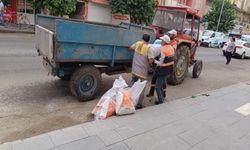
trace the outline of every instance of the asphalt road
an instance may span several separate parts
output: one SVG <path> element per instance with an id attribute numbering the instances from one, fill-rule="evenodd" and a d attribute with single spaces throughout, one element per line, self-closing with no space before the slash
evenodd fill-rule
<path id="1" fill-rule="evenodd" d="M 74 125 L 91 120 L 92 118 L 89 114 L 99 99 L 88 102 L 78 102 L 76 98 L 72 97 L 69 92 L 68 82 L 62 81 L 55 77 L 48 76 L 47 72 L 42 65 L 41 58 L 37 56 L 34 46 L 34 36 L 25 34 L 1 34 L 0 35 L 0 120 L 0 143 L 21 139 L 36 135 L 57 129 Z M 167 97 L 168 101 L 173 100 L 216 89 L 243 81 L 250 81 L 250 60 L 233 59 L 231 65 L 225 65 L 225 59 L 222 55 L 220 49 L 204 48 L 199 48 L 197 54 L 197 58 L 204 60 L 204 67 L 200 78 L 194 79 L 191 77 L 192 67 L 189 73 L 183 84 L 176 86 L 169 86 L 167 92 Z M 113 80 L 119 76 L 107 76 L 103 75 L 103 86 L 101 91 L 99 97 L 112 86 Z M 147 106 L 153 105 L 155 99 L 144 99 Z M 131 77 L 130 74 L 122 74 L 128 83 Z"/>

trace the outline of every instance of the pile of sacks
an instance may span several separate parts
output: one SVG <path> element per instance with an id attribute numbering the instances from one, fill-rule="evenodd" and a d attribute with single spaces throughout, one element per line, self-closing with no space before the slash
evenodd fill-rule
<path id="1" fill-rule="evenodd" d="M 95 116 L 96 121 L 97 120 L 102 120 L 112 116 L 116 114 L 117 115 L 123 115 L 132 114 L 136 112 L 135 110 L 135 106 L 136 106 L 139 100 L 141 94 L 146 85 L 146 81 L 137 81 L 130 89 L 128 86 L 125 80 L 124 80 L 121 75 L 118 80 L 117 78 L 113 84 L 113 87 L 105 93 L 97 104 L 92 112 Z"/>

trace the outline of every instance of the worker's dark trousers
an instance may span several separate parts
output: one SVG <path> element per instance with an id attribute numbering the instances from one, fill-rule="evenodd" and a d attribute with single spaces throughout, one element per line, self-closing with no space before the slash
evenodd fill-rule
<path id="1" fill-rule="evenodd" d="M 153 75 L 151 83 L 150 92 L 149 90 L 149 95 L 154 95 L 156 83 L 157 78 L 156 71 Z M 164 97 L 166 97 L 166 83 L 162 85 L 164 86 L 162 88 L 164 93 Z"/>
<path id="2" fill-rule="evenodd" d="M 225 56 L 227 60 L 227 64 L 229 64 L 231 62 L 232 54 L 231 52 L 225 52 Z"/>
<path id="3" fill-rule="evenodd" d="M 156 91 L 158 99 L 159 104 L 160 103 L 163 103 L 165 99 L 165 96 L 167 96 L 163 93 L 167 93 L 165 91 L 164 92 L 162 87 L 165 85 L 166 85 L 166 77 L 168 76 L 162 75 L 158 76 L 157 75 L 156 82 Z"/>

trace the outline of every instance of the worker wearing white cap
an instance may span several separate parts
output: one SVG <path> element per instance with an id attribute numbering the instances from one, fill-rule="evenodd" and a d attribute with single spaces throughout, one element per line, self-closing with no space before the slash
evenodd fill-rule
<path id="1" fill-rule="evenodd" d="M 166 85 L 166 79 L 173 71 L 174 60 L 175 52 L 174 48 L 170 45 L 171 41 L 168 35 L 165 35 L 159 39 L 163 40 L 162 41 L 162 49 L 159 61 L 155 60 L 156 65 L 157 63 L 156 74 L 156 78 L 157 76 L 156 83 L 156 90 L 158 98 L 158 101 L 155 102 L 156 105 L 161 104 L 164 102 L 164 95 L 163 86 Z"/>
<path id="2" fill-rule="evenodd" d="M 160 55 L 162 50 L 162 40 L 158 39 L 156 40 L 155 40 L 154 44 L 150 44 L 149 49 L 149 54 L 148 54 L 150 59 L 152 59 L 154 63 L 154 59 L 155 60 L 159 60 Z M 149 93 L 145 96 L 150 97 L 154 96 L 155 88 L 156 81 L 157 75 L 156 77 L 156 72 L 155 67 L 156 69 L 156 65 L 157 64 L 153 63 L 151 64 L 150 73 L 154 73 L 153 74 L 151 81 L 151 84 L 149 92 Z M 164 90 L 165 92 L 165 88 L 164 86 Z M 165 95 L 164 96 L 165 98 Z"/>
<path id="3" fill-rule="evenodd" d="M 179 42 L 177 38 L 177 31 L 173 29 L 174 30 L 169 31 L 168 34 L 170 38 L 171 42 L 170 44 L 176 51 Z"/>

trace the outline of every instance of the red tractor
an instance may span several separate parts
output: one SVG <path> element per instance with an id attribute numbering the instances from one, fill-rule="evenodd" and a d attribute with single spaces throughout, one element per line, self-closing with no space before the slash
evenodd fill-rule
<path id="1" fill-rule="evenodd" d="M 175 29 L 178 34 L 177 38 L 179 42 L 176 52 L 176 57 L 174 70 L 172 74 L 168 79 L 168 83 L 173 85 L 177 85 L 183 82 L 185 77 L 188 72 L 189 67 L 193 66 L 193 77 L 198 78 L 201 73 L 202 68 L 203 64 L 201 60 L 196 60 L 195 55 L 198 45 L 199 38 L 200 18 L 197 11 L 189 8 L 181 7 L 159 6 L 158 5 L 153 22 L 151 27 L 155 29 L 157 33 L 157 38 L 158 38 L 165 34 L 170 30 Z"/>

